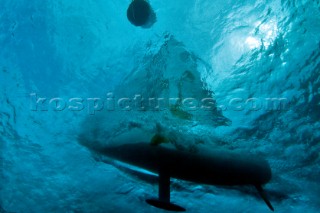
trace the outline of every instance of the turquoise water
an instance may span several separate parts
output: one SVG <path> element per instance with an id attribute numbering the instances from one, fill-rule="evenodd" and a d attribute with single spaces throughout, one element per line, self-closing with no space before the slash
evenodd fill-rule
<path id="1" fill-rule="evenodd" d="M 113 162 L 88 150 L 84 145 L 96 146 L 128 143 L 141 141 L 150 142 L 155 134 L 161 135 L 164 143 L 186 151 L 195 152 L 199 149 L 226 149 L 251 153 L 264 158 L 269 162 L 273 173 L 272 179 L 265 188 L 277 212 L 317 212 L 320 206 L 319 198 L 320 162 L 320 130 L 320 4 L 318 0 L 299 1 L 291 0 L 255 1 L 214 1 L 210 0 L 170 1 L 149 0 L 158 19 L 151 28 L 134 27 L 127 19 L 126 12 L 131 1 L 83 1 L 17 1 L 2 1 L 0 12 L 0 93 L 1 192 L 0 203 L 2 212 L 164 212 L 146 204 L 144 200 L 157 194 L 157 184 L 127 172 Z M 228 188 L 196 184 L 172 179 L 172 200 L 192 212 L 270 212 L 257 193 L 249 188 Z"/>

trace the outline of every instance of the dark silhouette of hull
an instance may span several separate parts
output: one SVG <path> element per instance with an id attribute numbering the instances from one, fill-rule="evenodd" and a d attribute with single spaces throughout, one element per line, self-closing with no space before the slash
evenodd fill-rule
<path id="1" fill-rule="evenodd" d="M 115 159 L 159 174 L 159 199 L 148 199 L 147 202 L 155 207 L 173 211 L 185 211 L 185 209 L 170 202 L 170 177 L 203 184 L 231 186 L 236 185 L 251 185 L 255 186 L 261 196 L 271 210 L 273 211 L 273 208 L 261 186 L 271 180 L 271 170 L 269 164 L 265 160 L 258 157 L 246 154 L 241 154 L 228 151 L 214 151 L 206 153 L 193 153 L 181 151 L 160 146 L 154 146 L 147 143 L 132 143 L 116 146 L 111 146 L 100 148 L 89 147 L 94 151 Z"/>

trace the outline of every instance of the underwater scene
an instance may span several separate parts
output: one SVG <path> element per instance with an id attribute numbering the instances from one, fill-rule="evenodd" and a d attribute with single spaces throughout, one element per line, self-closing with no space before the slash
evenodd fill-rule
<path id="1" fill-rule="evenodd" d="M 2 0 L 0 8 L 0 177 L 0 213 L 114 213 L 184 212 L 197 213 L 216 212 L 249 213 L 272 212 L 317 213 L 320 206 L 320 0 L 175 0 L 80 0 L 76 1 Z"/>

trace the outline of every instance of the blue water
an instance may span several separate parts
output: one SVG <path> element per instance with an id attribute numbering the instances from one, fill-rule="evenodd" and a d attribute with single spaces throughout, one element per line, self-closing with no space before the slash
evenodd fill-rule
<path id="1" fill-rule="evenodd" d="M 169 1 L 149 0 L 157 16 L 157 22 L 150 28 L 135 27 L 127 20 L 126 11 L 130 1 L 87 1 L 81 0 L 17 1 L 1 1 L 0 12 L 0 97 L 1 191 L 0 204 L 3 212 L 164 212 L 146 204 L 144 200 L 157 194 L 157 184 L 149 182 L 122 170 L 111 162 L 102 162 L 102 157 L 90 152 L 83 144 L 89 143 L 94 146 L 139 141 L 150 141 L 155 133 L 161 134 L 176 148 L 193 152 L 199 148 L 212 149 L 220 148 L 251 153 L 267 159 L 273 172 L 272 180 L 265 187 L 277 212 L 317 212 L 320 207 L 320 142 L 320 0 L 255 0 L 214 1 L 210 0 Z M 190 212 L 270 212 L 256 192 L 249 189 L 223 188 L 173 180 L 172 199 Z M 206 110 L 190 102 L 175 110 L 165 104 L 157 109 L 157 103 L 150 101 L 144 109 L 132 104 L 139 96 L 145 98 L 189 98 L 211 109 Z M 201 102 L 206 97 L 210 102 Z"/>

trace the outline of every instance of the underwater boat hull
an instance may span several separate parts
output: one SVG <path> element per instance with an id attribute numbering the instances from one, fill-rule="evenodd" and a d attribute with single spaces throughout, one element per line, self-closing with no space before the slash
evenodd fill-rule
<path id="1" fill-rule="evenodd" d="M 192 153 L 169 148 L 161 146 L 156 146 L 141 142 L 143 143 L 135 143 L 106 147 L 95 150 L 95 151 L 112 158 L 150 171 L 159 174 L 159 199 L 155 200 L 147 200 L 148 203 L 156 207 L 174 211 L 182 211 L 185 209 L 174 204 L 170 203 L 170 177 L 203 184 L 229 186 L 240 185 L 251 185 L 255 186 L 262 197 L 271 210 L 274 210 L 262 189 L 261 185 L 265 184 L 271 180 L 271 169 L 268 163 L 264 159 L 251 155 L 219 150 L 206 153 Z"/>

